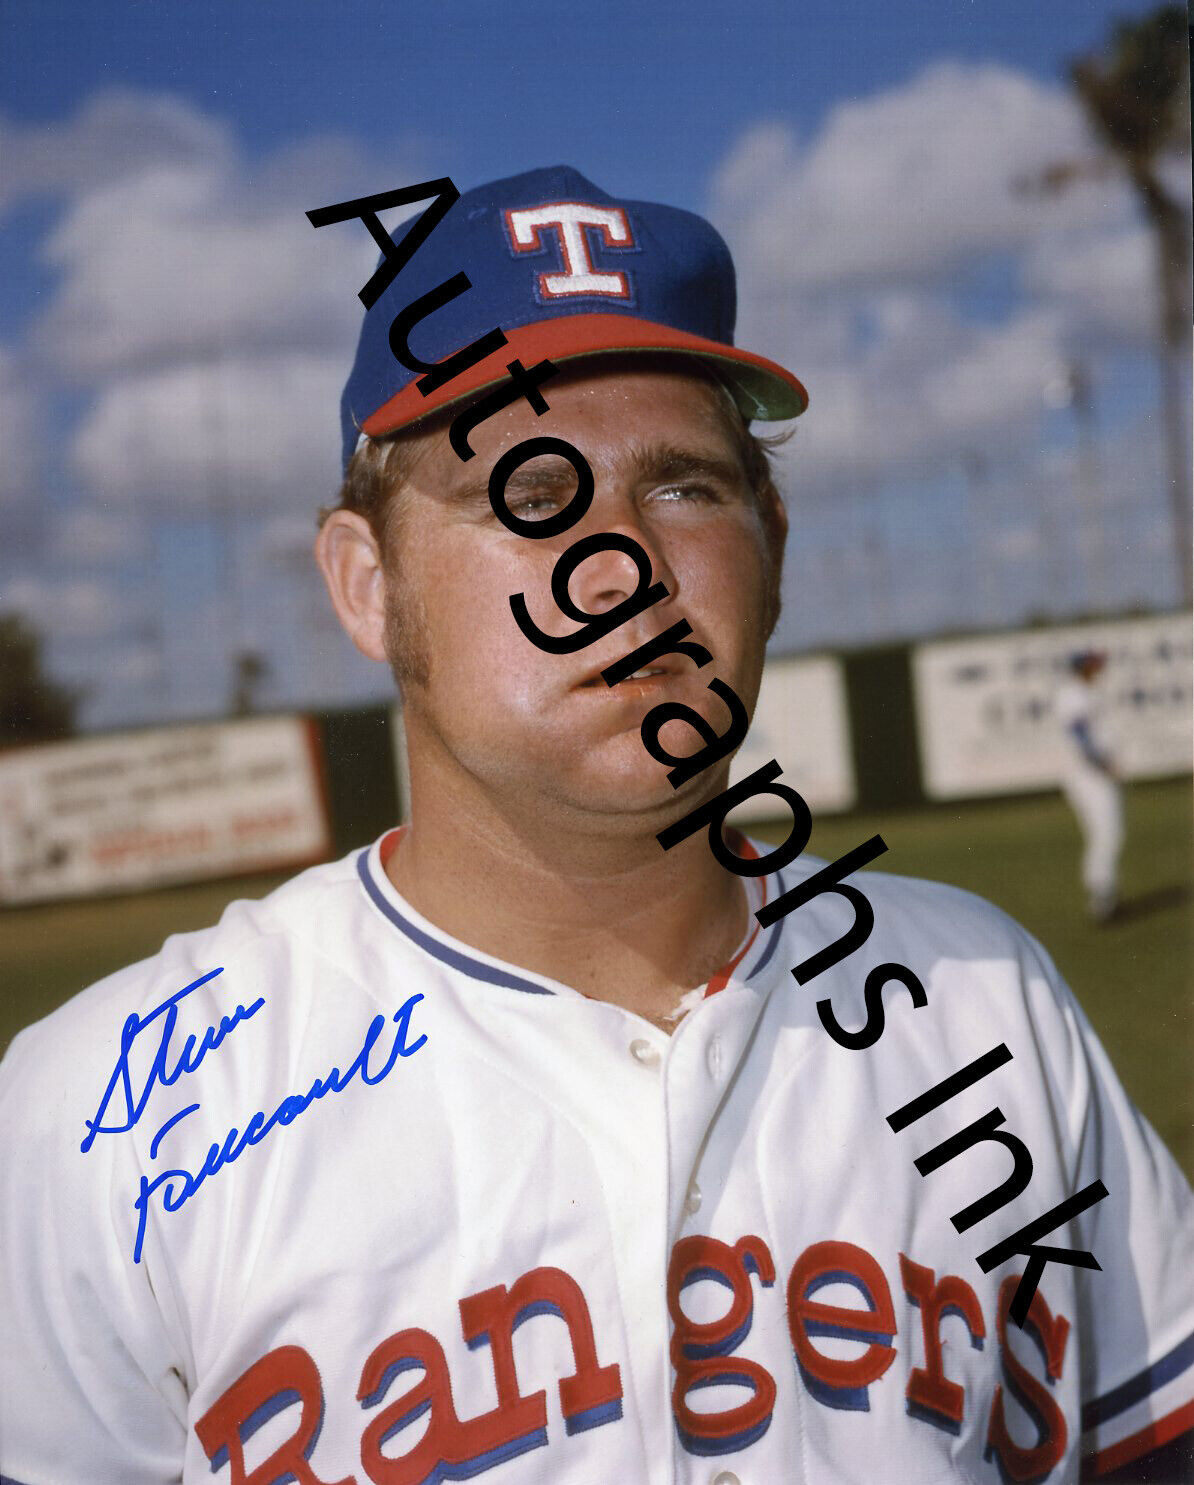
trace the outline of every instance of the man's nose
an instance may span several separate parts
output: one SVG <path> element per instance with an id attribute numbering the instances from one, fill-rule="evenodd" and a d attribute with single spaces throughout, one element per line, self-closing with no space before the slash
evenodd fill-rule
<path id="1" fill-rule="evenodd" d="M 645 586 L 633 556 L 624 550 L 611 547 L 595 551 L 579 564 L 569 584 L 570 594 L 580 609 L 594 615 L 608 611 Z M 591 530 L 584 533 L 598 538 L 605 533 L 627 538 L 641 548 L 645 558 L 644 566 L 649 563 L 649 581 L 663 583 L 672 602 L 676 596 L 676 583 L 660 545 L 636 518 L 624 515 L 620 520 L 594 522 Z"/>

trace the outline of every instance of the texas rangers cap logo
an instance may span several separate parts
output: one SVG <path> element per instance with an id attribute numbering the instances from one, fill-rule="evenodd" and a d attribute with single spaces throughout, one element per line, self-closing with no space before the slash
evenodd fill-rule
<path id="1" fill-rule="evenodd" d="M 747 418 L 786 419 L 803 412 L 808 396 L 796 376 L 771 360 L 735 345 L 736 281 L 729 249 L 712 225 L 693 213 L 666 204 L 615 197 L 571 167 L 558 165 L 523 173 L 458 194 L 448 180 L 451 200 L 398 227 L 403 240 L 415 234 L 408 262 L 370 302 L 340 410 L 345 467 L 362 437 L 381 437 L 502 381 L 512 358 L 530 367 L 543 358 L 557 364 L 583 357 L 642 351 L 698 357 L 722 379 Z M 384 193 L 316 212 L 322 226 L 354 216 L 365 220 L 390 197 Z M 481 342 L 493 345 L 491 352 L 444 378 L 420 378 L 417 368 L 444 364 Z M 389 334 L 397 322 L 419 360 L 411 365 L 394 354 Z M 444 182 L 428 182 L 423 196 L 405 194 L 405 201 L 428 200 Z M 374 215 L 369 231 L 385 232 Z"/>
<path id="2" fill-rule="evenodd" d="M 601 271 L 594 264 L 589 245 L 589 232 L 598 235 L 605 249 L 634 249 L 635 243 L 626 212 L 619 207 L 573 202 L 551 203 L 528 209 L 508 209 L 504 214 L 511 247 L 517 253 L 542 253 L 549 250 L 548 238 L 556 238 L 564 271 L 539 273 L 536 292 L 541 302 L 572 296 L 599 296 L 629 300 L 631 293 L 627 275 L 621 271 Z"/>

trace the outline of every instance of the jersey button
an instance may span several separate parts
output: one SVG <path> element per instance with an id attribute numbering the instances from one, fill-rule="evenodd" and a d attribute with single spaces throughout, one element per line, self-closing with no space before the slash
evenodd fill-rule
<path id="1" fill-rule="evenodd" d="M 702 1194 L 698 1181 L 694 1178 L 689 1185 L 684 1204 L 686 1212 L 690 1215 L 694 1215 L 699 1211 L 702 1201 Z"/>
<path id="2" fill-rule="evenodd" d="M 637 1038 L 629 1043 L 629 1051 L 636 1061 L 646 1067 L 653 1068 L 659 1065 L 661 1058 L 658 1050 L 649 1040 L 642 1038 Z"/>
<path id="3" fill-rule="evenodd" d="M 709 1074 L 715 1081 L 720 1079 L 722 1070 L 722 1051 L 720 1038 L 715 1035 L 710 1038 L 706 1048 L 706 1063 Z"/>
<path id="4" fill-rule="evenodd" d="M 735 1473 L 728 1471 L 721 1471 L 711 1478 L 710 1485 L 740 1485 L 739 1477 Z"/>

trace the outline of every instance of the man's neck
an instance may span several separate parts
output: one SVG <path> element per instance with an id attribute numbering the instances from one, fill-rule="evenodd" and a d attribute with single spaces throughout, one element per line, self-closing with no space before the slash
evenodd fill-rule
<path id="1" fill-rule="evenodd" d="M 702 832 L 665 853 L 655 837 L 655 825 L 637 833 L 622 821 L 577 833 L 536 813 L 500 812 L 481 793 L 420 789 L 417 779 L 412 788 L 412 822 L 385 868 L 395 887 L 418 912 L 448 934 L 501 960 L 572 986 L 586 995 L 623 1006 L 670 1030 L 669 1017 L 683 993 L 705 983 L 730 959 L 749 922 L 744 887 L 712 858 Z"/>

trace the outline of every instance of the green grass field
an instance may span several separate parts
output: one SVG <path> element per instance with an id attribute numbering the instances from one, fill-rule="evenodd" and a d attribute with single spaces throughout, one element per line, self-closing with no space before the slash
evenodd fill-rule
<path id="1" fill-rule="evenodd" d="M 820 820 L 810 849 L 832 859 L 878 830 L 890 847 L 881 864 L 886 870 L 951 882 L 988 897 L 1023 923 L 1047 946 L 1099 1030 L 1129 1091 L 1190 1174 L 1194 1177 L 1194 1008 L 1190 906 L 1194 884 L 1190 781 L 1137 785 L 1128 791 L 1128 834 L 1124 860 L 1122 914 L 1107 927 L 1093 928 L 1085 918 L 1077 876 L 1078 830 L 1059 796 Z M 102 900 L 0 912 L 0 1050 L 22 1025 L 43 1015 L 89 982 L 156 950 L 168 933 L 208 925 L 233 896 L 262 896 L 283 878 L 272 875 Z"/>

